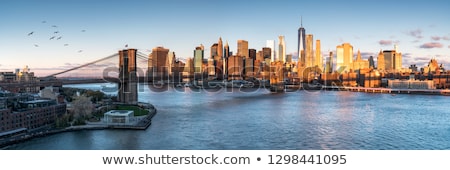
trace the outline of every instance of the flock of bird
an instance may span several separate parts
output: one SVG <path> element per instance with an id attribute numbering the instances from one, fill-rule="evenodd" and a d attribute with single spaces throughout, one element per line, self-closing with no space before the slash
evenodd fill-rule
<path id="1" fill-rule="evenodd" d="M 52 36 L 48 39 L 51 40 L 61 40 L 63 37 L 57 29 L 56 31 L 54 31 Z M 33 31 L 32 31 L 28 33 L 28 36 L 31 36 L 36 33 Z M 53 28 L 58 28 L 58 26 L 54 25 L 50 26 Z M 42 21 L 42 24 L 48 23 L 46 21 Z M 39 45 L 38 44 L 34 44 L 35 47 L 39 47 Z M 79 50 L 78 53 L 84 52 L 83 51 L 83 50 Z M 64 43 L 64 46 L 68 46 L 70 45 L 66 43 L 65 45 Z M 86 32 L 86 30 L 81 30 L 81 32 Z"/>

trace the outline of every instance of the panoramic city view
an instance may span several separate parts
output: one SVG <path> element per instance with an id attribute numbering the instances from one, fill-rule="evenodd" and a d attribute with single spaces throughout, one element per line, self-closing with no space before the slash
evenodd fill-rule
<path id="1" fill-rule="evenodd" d="M 450 27 L 448 9 L 450 2 L 440 1 L 427 2 L 423 1 L 394 2 L 388 1 L 316 1 L 312 2 L 294 1 L 135 1 L 131 2 L 113 1 L 21 1 L 1 2 L 0 11 L 2 23 L 0 46 L 4 50 L 0 57 L 0 148 L 8 150 L 445 150 L 450 149 L 450 69 Z"/>

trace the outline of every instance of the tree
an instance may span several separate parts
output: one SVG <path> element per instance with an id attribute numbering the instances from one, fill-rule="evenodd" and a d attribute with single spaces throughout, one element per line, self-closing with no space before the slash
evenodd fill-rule
<path id="1" fill-rule="evenodd" d="M 92 112 L 94 108 L 94 106 L 90 98 L 83 95 L 82 95 L 74 98 L 74 102 L 73 100 L 72 105 L 74 113 L 75 118 L 85 118 L 91 115 Z"/>

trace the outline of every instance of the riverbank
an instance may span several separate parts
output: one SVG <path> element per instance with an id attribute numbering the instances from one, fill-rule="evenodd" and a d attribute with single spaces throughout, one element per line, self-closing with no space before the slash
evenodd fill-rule
<path id="1" fill-rule="evenodd" d="M 355 92 L 375 93 L 379 93 L 400 94 L 413 94 L 432 95 L 439 95 L 450 96 L 450 90 L 448 89 L 401 89 L 381 88 L 376 88 L 356 87 L 339 87 L 325 86 L 321 89 L 328 90 L 348 91 Z"/>
<path id="2" fill-rule="evenodd" d="M 89 122 L 85 125 L 75 126 L 71 126 L 66 128 L 60 129 L 45 130 L 37 132 L 30 134 L 25 134 L 4 139 L 0 139 L 0 148 L 5 150 L 8 146 L 19 143 L 36 138 L 43 137 L 56 134 L 67 132 L 79 131 L 88 130 L 97 130 L 116 129 L 139 130 L 146 130 L 151 124 L 152 119 L 156 114 L 158 110 L 154 107 L 150 107 L 148 115 L 139 117 L 141 118 L 136 124 L 132 125 L 107 124 L 100 122 Z"/>

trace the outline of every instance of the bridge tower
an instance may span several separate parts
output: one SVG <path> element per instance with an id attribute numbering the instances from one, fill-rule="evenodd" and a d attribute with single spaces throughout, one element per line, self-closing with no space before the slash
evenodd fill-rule
<path id="1" fill-rule="evenodd" d="M 120 78 L 119 87 L 118 98 L 119 102 L 120 102 L 128 104 L 137 104 L 138 100 L 137 86 L 138 81 L 136 71 L 137 71 L 136 58 L 137 50 L 135 49 L 127 49 L 119 51 L 119 80 Z"/>

